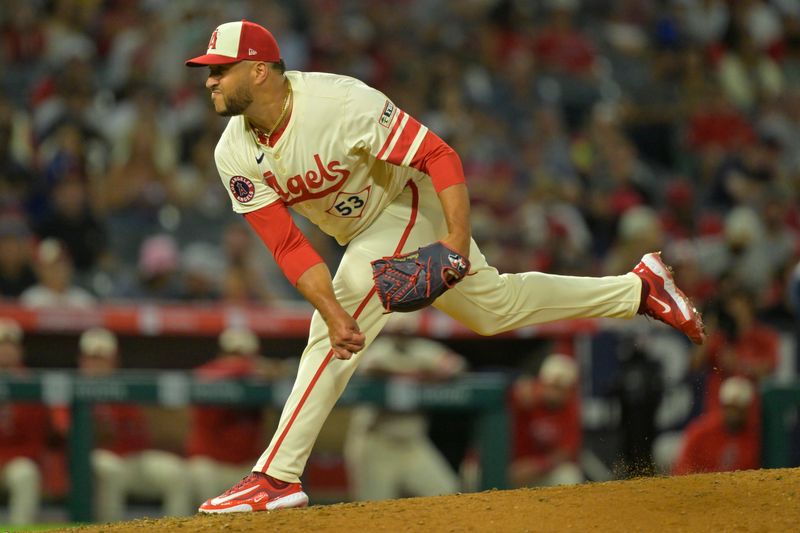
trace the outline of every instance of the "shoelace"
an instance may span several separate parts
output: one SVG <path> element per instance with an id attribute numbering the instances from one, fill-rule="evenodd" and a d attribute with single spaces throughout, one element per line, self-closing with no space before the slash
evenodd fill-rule
<path id="1" fill-rule="evenodd" d="M 252 473 L 246 476 L 230 489 L 223 494 L 228 495 L 236 492 L 244 486 L 252 481 L 256 480 L 257 477 L 255 473 Z"/>

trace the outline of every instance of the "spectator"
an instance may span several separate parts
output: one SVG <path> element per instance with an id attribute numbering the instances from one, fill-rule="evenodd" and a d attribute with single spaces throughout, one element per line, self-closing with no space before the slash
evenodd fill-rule
<path id="1" fill-rule="evenodd" d="M 741 377 L 732 377 L 725 380 L 719 390 L 719 403 L 723 408 L 706 412 L 690 423 L 687 428 L 682 448 L 673 470 L 673 474 L 678 475 L 706 472 L 720 472 L 760 468 L 760 430 L 757 420 L 757 412 L 751 408 L 754 401 L 754 389 L 750 381 Z"/>
<path id="2" fill-rule="evenodd" d="M 781 190 L 771 190 L 765 199 L 765 203 L 761 211 L 761 215 L 764 225 L 764 239 L 770 252 L 769 257 L 773 277 L 791 268 L 796 255 L 800 250 L 800 233 L 797 227 L 792 227 L 789 217 L 798 215 L 797 209 L 788 201 L 786 192 Z"/>
<path id="3" fill-rule="evenodd" d="M 607 275 L 621 275 L 629 270 L 624 266 L 630 264 L 650 250 L 657 250 L 662 248 L 664 242 L 662 226 L 657 214 L 652 208 L 645 206 L 638 206 L 627 210 L 620 219 L 617 239 L 610 250 L 605 262 L 605 271 Z"/>
<path id="4" fill-rule="evenodd" d="M 37 308 L 46 307 L 56 307 L 89 308 L 95 304 L 95 298 L 89 292 L 73 283 L 74 269 L 72 260 L 63 244 L 55 239 L 45 239 L 38 244 L 35 265 L 38 282 L 24 291 L 20 296 L 20 303 L 25 306 Z"/>
<path id="5" fill-rule="evenodd" d="M 656 189 L 657 183 L 655 176 L 646 164 L 639 158 L 635 147 L 625 136 L 620 127 L 618 112 L 611 106 L 598 104 L 594 108 L 591 118 L 586 127 L 586 138 L 575 141 L 575 149 L 587 154 L 582 155 L 578 165 L 591 185 L 583 195 L 582 200 L 584 215 L 592 232 L 593 246 L 597 255 L 605 257 L 617 232 L 619 217 L 627 210 L 642 204 L 652 204 L 658 196 Z"/>
<path id="6" fill-rule="evenodd" d="M 729 23 L 730 17 L 729 8 L 724 0 L 686 0 L 685 4 L 684 21 L 687 33 L 691 40 L 698 45 L 703 46 L 713 45 L 721 40 Z"/>
<path id="7" fill-rule="evenodd" d="M 157 498 L 162 501 L 164 514 L 171 516 L 189 515 L 191 511 L 191 482 L 185 471 L 184 461 L 174 454 L 152 448 L 150 434 L 144 413 L 138 405 L 112 403 L 94 405 L 93 420 L 95 432 L 95 446 L 91 456 L 92 469 L 95 477 L 96 517 L 103 522 L 122 520 L 125 516 L 125 506 L 127 497 Z M 99 327 L 84 331 L 79 340 L 78 370 L 83 377 L 95 380 L 102 380 L 114 375 L 119 365 L 118 339 L 111 331 Z M 60 407 L 53 415 L 62 434 L 66 435 L 70 423 L 68 411 Z"/>
<path id="8" fill-rule="evenodd" d="M 166 161 L 162 161 L 158 154 L 166 148 L 153 133 L 157 128 L 155 117 L 147 117 L 147 121 L 143 120 L 136 122 L 130 134 L 130 140 L 119 160 L 114 162 L 103 182 L 104 186 L 100 195 L 101 203 L 106 214 L 112 252 L 125 261 L 132 261 L 140 244 L 148 235 L 160 231 L 162 219 L 159 218 L 172 195 L 172 162 L 165 157 Z"/>
<path id="9" fill-rule="evenodd" d="M 354 500 L 376 500 L 415 496 L 428 496 L 453 493 L 459 489 L 459 480 L 441 453 L 429 439 L 427 417 L 414 409 L 388 406 L 384 409 L 367 405 L 357 407 L 352 414 L 345 445 L 345 457 Z M 445 346 L 431 340 L 415 337 L 418 315 L 394 315 L 385 334 L 377 339 L 367 351 L 358 370 L 365 375 L 398 380 L 411 384 L 452 379 L 467 368 L 464 359 Z"/>
<path id="10" fill-rule="evenodd" d="M 705 272 L 699 262 L 696 242 L 688 240 L 678 240 L 664 254 L 671 258 L 671 263 L 675 271 L 679 273 L 681 281 L 681 287 L 684 292 L 698 308 L 703 307 L 718 295 L 717 279 Z"/>
<path id="11" fill-rule="evenodd" d="M 214 160 L 214 148 L 219 132 L 215 130 L 208 130 L 199 135 L 189 147 L 188 161 L 177 169 L 174 179 L 175 205 L 180 211 L 180 219 L 177 232 L 181 241 L 204 240 L 208 242 L 219 242 L 227 224 L 237 220 L 236 215 L 225 202 L 225 197 L 216 193 L 219 177 L 216 171 Z"/>
<path id="12" fill-rule="evenodd" d="M 689 149 L 697 153 L 700 157 L 700 165 L 708 165 L 716 161 L 727 152 L 739 150 L 744 146 L 751 143 L 755 140 L 755 133 L 752 126 L 745 115 L 737 109 L 718 84 L 705 84 L 699 91 L 694 107 L 690 110 L 686 130 L 686 140 Z"/>
<path id="13" fill-rule="evenodd" d="M 787 33 L 785 54 L 783 58 L 781 66 L 786 80 L 787 92 L 795 90 L 800 80 L 800 17 L 796 15 L 786 18 Z"/>
<path id="14" fill-rule="evenodd" d="M 686 108 L 683 91 L 681 70 L 683 58 L 680 51 L 670 47 L 660 47 L 653 52 L 648 62 L 649 78 L 636 85 L 630 93 L 633 100 L 624 103 L 621 110 L 627 132 L 645 159 L 667 168 L 675 167 L 677 160 L 675 152 L 678 126 Z"/>
<path id="15" fill-rule="evenodd" d="M 29 164 L 31 147 L 28 140 L 29 134 L 29 118 L 23 113 L 14 109 L 14 105 L 3 97 L 0 97 L 0 211 L 5 209 L 22 207 L 27 198 L 34 180 Z"/>
<path id="16" fill-rule="evenodd" d="M 665 186 L 664 195 L 664 203 L 660 213 L 661 225 L 669 239 L 682 240 L 694 237 L 698 228 L 698 218 L 695 207 L 696 195 L 691 183 L 687 179 L 680 177 L 675 177 Z"/>
<path id="17" fill-rule="evenodd" d="M 598 86 L 597 51 L 594 43 L 577 23 L 577 15 L 579 4 L 578 0 L 547 0 L 546 5 L 549 12 L 546 23 L 539 28 L 533 39 L 533 54 L 541 64 L 543 72 L 557 80 L 567 123 L 574 125 L 581 122 L 599 96 Z"/>
<path id="18" fill-rule="evenodd" d="M 230 264 L 226 266 L 221 285 L 220 296 L 221 301 L 227 304 L 240 305 L 244 306 L 253 305 L 264 304 L 268 303 L 271 299 L 269 292 L 264 286 L 254 286 L 249 283 L 250 273 L 246 268 L 240 265 Z"/>
<path id="19" fill-rule="evenodd" d="M 31 245 L 30 240 L 30 234 L 25 222 L 21 217 L 11 216 L 3 216 L 0 220 L 0 298 L 17 298 L 26 289 L 36 284 L 36 278 L 31 261 L 30 252 Z"/>
<path id="20" fill-rule="evenodd" d="M 46 77 L 34 91 L 32 119 L 33 132 L 37 145 L 37 152 L 44 169 L 46 182 L 42 185 L 50 185 L 68 173 L 74 173 L 86 177 L 90 172 L 89 155 L 96 157 L 95 162 L 104 161 L 107 157 L 108 148 L 95 124 L 108 117 L 93 116 L 92 103 L 95 89 L 93 64 L 88 60 L 73 58 L 68 60 L 58 69 L 58 73 L 50 80 Z"/>
<path id="21" fill-rule="evenodd" d="M 768 198 L 771 189 L 780 188 L 783 175 L 780 140 L 772 134 L 761 134 L 756 141 L 745 145 L 738 151 L 725 156 L 711 174 L 708 203 L 713 206 L 728 208 L 740 206 L 756 206 Z"/>
<path id="22" fill-rule="evenodd" d="M 177 300 L 181 292 L 179 277 L 180 257 L 178 246 L 174 238 L 167 234 L 156 234 L 148 237 L 143 241 L 139 249 L 137 266 L 134 279 L 119 284 L 117 289 L 119 297 L 148 300 Z"/>
<path id="23" fill-rule="evenodd" d="M 44 451 L 48 426 L 46 409 L 41 404 L 25 403 L 12 403 L 5 401 L 0 404 L 0 478 L 0 491 L 8 494 L 9 520 L 11 524 L 32 524 L 36 521 L 40 506 L 41 494 L 41 473 L 37 461 Z M 10 319 L 0 318 L 0 375 L 19 375 L 24 374 L 22 338 L 23 334 L 19 324 Z"/>
<path id="24" fill-rule="evenodd" d="M 733 37 L 729 48 L 721 58 L 717 70 L 721 86 L 728 98 L 740 109 L 746 112 L 752 111 L 758 102 L 774 98 L 782 92 L 784 84 L 783 75 L 777 63 L 767 55 L 758 50 L 752 37 L 747 33 L 742 32 Z"/>
<path id="25" fill-rule="evenodd" d="M 776 264 L 771 255 L 776 252 L 769 248 L 764 238 L 764 226 L 762 216 L 754 209 L 741 206 L 730 211 L 725 218 L 723 234 L 700 237 L 695 248 L 698 265 L 704 273 L 718 280 L 728 278 L 731 284 L 742 286 L 751 292 L 754 298 L 762 295 L 776 273 Z"/>
<path id="26" fill-rule="evenodd" d="M 513 428 L 513 447 L 510 477 L 513 486 L 544 486 L 578 484 L 585 480 L 578 463 L 581 446 L 581 433 L 578 391 L 578 367 L 573 359 L 563 354 L 551 354 L 544 359 L 536 379 L 522 377 L 514 383 L 511 393 L 511 408 Z"/>
<path id="27" fill-rule="evenodd" d="M 7 10 L 5 22 L 2 32 L 2 37 L 5 42 L 8 55 L 5 59 L 16 68 L 22 69 L 26 67 L 30 68 L 32 64 L 39 61 L 45 47 L 46 39 L 43 29 L 43 17 L 39 16 L 38 7 L 23 1 L 11 3 L 11 8 Z"/>
<path id="28" fill-rule="evenodd" d="M 540 58 L 546 69 L 556 72 L 562 72 L 578 77 L 593 77 L 593 69 L 596 59 L 596 52 L 592 43 L 588 38 L 576 25 L 576 13 L 579 2 L 575 0 L 548 0 L 547 5 L 549 10 L 548 23 L 537 35 L 533 43 L 535 55 Z"/>
<path id="29" fill-rule="evenodd" d="M 182 252 L 181 256 L 182 278 L 183 283 L 180 298 L 191 301 L 216 300 L 220 299 L 220 291 L 224 275 L 225 266 L 221 251 L 217 246 L 198 241 L 187 245 Z"/>
<path id="30" fill-rule="evenodd" d="M 46 38 L 45 57 L 52 65 L 72 57 L 79 57 L 90 58 L 95 52 L 95 46 L 90 37 L 84 29 L 93 15 L 93 11 L 97 8 L 89 4 L 76 4 L 66 1 L 55 1 L 52 7 L 52 11 L 45 25 Z"/>
<path id="31" fill-rule="evenodd" d="M 770 326 L 759 321 L 756 315 L 755 304 L 752 293 L 740 287 L 730 291 L 722 300 L 719 309 L 712 309 L 706 316 L 708 339 L 704 345 L 696 347 L 693 356 L 693 365 L 695 369 L 706 369 L 705 392 L 705 410 L 710 411 L 718 406 L 719 390 L 722 382 L 731 376 L 742 376 L 756 385 L 764 378 L 775 371 L 778 361 L 779 341 L 778 332 Z"/>
<path id="32" fill-rule="evenodd" d="M 88 194 L 86 182 L 77 177 L 68 177 L 55 183 L 51 192 L 52 208 L 37 227 L 36 232 L 40 238 L 52 237 L 61 241 L 72 259 L 77 272 L 85 276 L 90 273 L 99 262 L 106 246 L 106 231 L 101 221 L 96 217 L 88 204 Z"/>
<path id="33" fill-rule="evenodd" d="M 758 49 L 766 52 L 779 45 L 783 33 L 781 15 L 776 6 L 779 0 L 745 0 L 732 3 L 735 24 L 748 34 Z"/>
<path id="34" fill-rule="evenodd" d="M 192 409 L 192 422 L 187 441 L 188 469 L 197 498 L 201 502 L 211 494 L 221 493 L 247 474 L 262 452 L 261 444 L 264 434 L 264 409 L 260 406 L 249 407 L 197 406 Z M 288 376 L 291 372 L 290 366 L 279 360 L 265 358 L 259 354 L 259 339 L 250 329 L 233 327 L 225 330 L 219 337 L 219 351 L 214 359 L 195 369 L 195 377 L 202 380 L 242 379 L 253 378 L 273 380 Z"/>
<path id="35" fill-rule="evenodd" d="M 226 271 L 224 283 L 225 288 L 224 292 L 228 300 L 267 303 L 272 301 L 279 297 L 296 296 L 296 292 L 281 274 L 278 267 L 269 253 L 264 253 L 263 247 L 254 246 L 254 235 L 243 222 L 238 220 L 227 225 L 224 229 L 222 240 L 222 249 L 226 263 Z M 231 276 L 237 276 L 236 280 L 231 280 Z"/>
<path id="36" fill-rule="evenodd" d="M 798 79 L 793 83 L 787 82 L 787 88 L 779 98 L 762 107 L 759 111 L 757 121 L 757 128 L 761 135 L 781 157 L 776 163 L 782 175 L 793 172 L 797 169 L 800 161 L 800 111 L 800 64 L 798 61 Z M 800 52 L 800 19 L 798 19 L 798 52 Z M 786 185 L 779 181 L 779 185 Z"/>
<path id="37" fill-rule="evenodd" d="M 66 122 L 58 126 L 53 134 L 44 142 L 39 145 L 37 151 L 42 178 L 33 182 L 37 186 L 33 192 L 33 197 L 29 200 L 30 210 L 38 223 L 40 218 L 49 214 L 54 210 L 52 194 L 53 188 L 63 181 L 86 182 L 89 178 L 88 154 L 89 146 L 83 132 L 78 125 L 72 122 Z"/>

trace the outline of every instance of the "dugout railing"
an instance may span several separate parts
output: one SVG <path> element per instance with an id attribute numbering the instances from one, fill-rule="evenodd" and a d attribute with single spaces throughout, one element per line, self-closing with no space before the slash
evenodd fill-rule
<path id="1" fill-rule="evenodd" d="M 68 436 L 69 490 L 67 501 L 70 520 L 77 522 L 91 522 L 93 515 L 93 481 L 90 458 L 93 442 L 92 406 L 96 403 L 137 403 L 179 408 L 195 404 L 246 406 L 282 406 L 291 388 L 291 381 L 264 382 L 256 381 L 204 381 L 193 378 L 190 373 L 181 371 L 147 372 L 122 371 L 112 377 L 92 378 L 77 375 L 74 371 L 45 371 L 21 377 L 0 376 L 0 402 L 41 402 L 50 406 L 70 406 L 72 421 Z M 445 410 L 476 417 L 476 446 L 479 456 L 481 489 L 506 488 L 506 474 L 509 458 L 509 425 L 505 404 L 508 376 L 498 373 L 466 374 L 446 383 L 421 383 L 400 379 L 378 380 L 354 377 L 336 405 L 342 406 L 366 403 L 401 410 Z"/>
<path id="2" fill-rule="evenodd" d="M 778 468 L 796 466 L 800 461 L 800 382 L 786 383 L 778 383 L 774 381 L 768 381 L 762 388 L 761 400 L 762 404 L 762 467 L 767 468 Z"/>

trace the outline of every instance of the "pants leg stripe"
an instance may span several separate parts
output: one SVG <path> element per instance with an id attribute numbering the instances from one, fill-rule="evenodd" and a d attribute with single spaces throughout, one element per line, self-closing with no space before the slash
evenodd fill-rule
<path id="1" fill-rule="evenodd" d="M 306 389 L 286 426 L 277 441 L 274 447 L 261 470 L 262 473 L 266 473 L 271 463 L 304 404 L 318 380 L 324 370 L 333 357 L 334 351 L 330 349 Z M 412 199 L 411 214 L 407 225 L 402 235 L 394 252 L 396 254 L 400 252 L 405 244 L 412 228 L 415 224 L 418 210 L 419 198 L 418 188 L 410 179 L 407 184 L 412 193 Z M 374 285 L 361 302 L 353 315 L 354 320 L 358 318 L 366 305 L 376 291 Z"/>

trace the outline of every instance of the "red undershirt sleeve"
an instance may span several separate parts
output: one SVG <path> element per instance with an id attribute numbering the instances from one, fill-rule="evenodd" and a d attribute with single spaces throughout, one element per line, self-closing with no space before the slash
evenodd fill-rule
<path id="1" fill-rule="evenodd" d="M 286 206 L 282 202 L 278 201 L 254 211 L 244 214 L 245 219 L 273 254 L 276 262 L 289 280 L 294 286 L 303 273 L 311 267 L 323 261 L 306 238 L 295 224 Z"/>
<path id="2" fill-rule="evenodd" d="M 465 182 L 464 173 L 460 157 L 454 150 L 433 132 L 428 131 L 416 152 L 411 162 L 411 166 L 430 176 L 437 193 L 449 186 Z"/>

